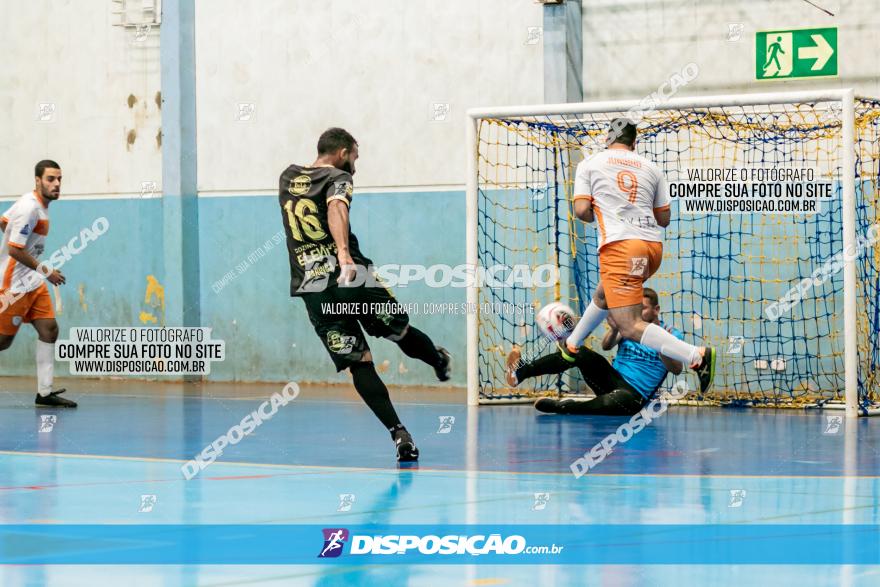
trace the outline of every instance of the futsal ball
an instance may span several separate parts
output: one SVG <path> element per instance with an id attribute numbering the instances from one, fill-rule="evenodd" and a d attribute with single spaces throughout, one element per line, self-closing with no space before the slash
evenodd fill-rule
<path id="1" fill-rule="evenodd" d="M 536 317 L 536 322 L 539 329 L 543 335 L 551 340 L 557 341 L 568 336 L 574 328 L 575 320 L 575 315 L 573 310 L 568 306 L 560 302 L 553 302 L 541 308 Z"/>

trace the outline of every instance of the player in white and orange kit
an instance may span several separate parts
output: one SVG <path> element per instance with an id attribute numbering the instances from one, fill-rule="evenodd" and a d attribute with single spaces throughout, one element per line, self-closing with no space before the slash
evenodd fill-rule
<path id="1" fill-rule="evenodd" d="M 670 222 L 670 207 L 665 178 L 660 168 L 651 161 L 635 152 L 637 127 L 628 120 L 619 118 L 612 121 L 607 140 L 607 149 L 584 160 L 577 167 L 574 194 L 574 214 L 586 222 L 598 221 L 600 281 L 586 310 L 564 345 L 569 354 L 574 355 L 585 339 L 610 313 L 622 336 L 652 349 L 695 370 L 699 376 L 701 391 L 705 392 L 713 381 L 716 356 L 715 348 L 697 347 L 677 338 L 658 325 L 645 322 L 641 316 L 644 283 L 659 267 L 661 262 L 663 230 Z"/>
<path id="2" fill-rule="evenodd" d="M 52 160 L 42 160 L 35 166 L 35 189 L 22 195 L 0 218 L 0 230 L 3 234 L 0 250 L 0 351 L 9 348 L 21 324 L 30 322 L 37 331 L 38 337 L 36 353 L 37 373 L 37 384 L 36 406 L 77 407 L 77 403 L 59 396 L 65 389 L 53 390 L 55 346 L 58 335 L 58 328 L 50 295 L 44 279 L 55 285 L 66 283 L 60 272 L 40 263 L 39 258 L 43 252 L 49 228 L 48 205 L 60 197 L 61 173 L 60 166 Z"/>

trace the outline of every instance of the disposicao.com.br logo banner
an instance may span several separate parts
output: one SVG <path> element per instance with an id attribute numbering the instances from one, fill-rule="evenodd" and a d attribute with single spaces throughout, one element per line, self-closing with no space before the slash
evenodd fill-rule
<path id="1" fill-rule="evenodd" d="M 506 524 L 496 525 L 350 525 L 346 526 L 261 524 L 257 525 L 111 524 L 95 525 L 49 524 L 0 525 L 0 564 L 38 565 L 55 564 L 179 565 L 183 564 L 294 565 L 432 564 L 782 564 L 845 564 L 880 565 L 880 528 L 875 524 L 810 524 L 552 525 Z"/>
<path id="2" fill-rule="evenodd" d="M 520 534 L 439 534 L 435 532 L 414 534 L 375 533 L 371 534 L 351 534 L 347 528 L 323 529 L 324 544 L 317 558 L 339 558 L 345 550 L 345 543 L 351 541 L 347 553 L 352 556 L 363 555 L 392 556 L 411 555 L 436 555 L 440 556 L 461 555 L 474 557 L 484 555 L 557 555 L 563 552 L 564 546 L 555 544 L 532 546 L 527 545 L 526 538 Z"/>

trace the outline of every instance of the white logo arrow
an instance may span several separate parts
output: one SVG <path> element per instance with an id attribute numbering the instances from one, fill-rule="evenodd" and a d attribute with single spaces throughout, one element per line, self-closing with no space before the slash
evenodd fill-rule
<path id="1" fill-rule="evenodd" d="M 822 35 L 818 34 L 812 34 L 811 37 L 815 44 L 814 46 L 802 47 L 798 49 L 798 59 L 816 59 L 811 68 L 812 71 L 820 70 L 823 68 L 834 53 L 834 50 Z"/>

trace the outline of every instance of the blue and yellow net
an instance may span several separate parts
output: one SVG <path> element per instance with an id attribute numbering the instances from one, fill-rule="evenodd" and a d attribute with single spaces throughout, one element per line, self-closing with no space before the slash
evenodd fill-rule
<path id="1" fill-rule="evenodd" d="M 880 356 L 880 244 L 869 239 L 878 217 L 880 158 L 880 101 L 859 99 L 855 103 L 855 145 L 843 145 L 841 102 L 827 102 L 666 110 L 654 112 L 639 122 L 638 151 L 662 167 L 669 183 L 688 181 L 688 169 L 812 169 L 817 181 L 829 183 L 832 196 L 814 213 L 712 213 L 688 211 L 678 202 L 673 203 L 671 225 L 666 229 L 662 267 L 646 284 L 660 293 L 661 319 L 684 331 L 690 343 L 716 346 L 722 355 L 713 389 L 703 396 L 693 392 L 688 399 L 702 404 L 737 403 L 762 406 L 801 406 L 843 400 L 844 380 L 843 272 L 834 258 L 842 252 L 841 164 L 845 148 L 855 150 L 856 233 L 862 243 L 857 256 L 858 376 L 860 404 L 864 407 L 880 399 L 877 370 Z M 575 373 L 531 380 L 512 390 L 504 380 L 506 357 L 516 347 L 526 360 L 554 350 L 534 328 L 534 314 L 504 310 L 526 306 L 536 309 L 557 299 L 582 312 L 599 279 L 596 228 L 577 220 L 572 213 L 573 172 L 583 157 L 603 149 L 609 122 L 625 112 L 607 113 L 513 118 L 485 118 L 478 120 L 478 255 L 481 266 L 556 265 L 560 276 L 551 287 L 519 286 L 480 287 L 478 330 L 480 400 L 522 400 L 547 393 L 590 394 Z M 814 280 L 796 303 L 771 320 L 766 309 L 807 279 Z M 597 351 L 604 331 L 601 327 L 586 343 Z"/>

